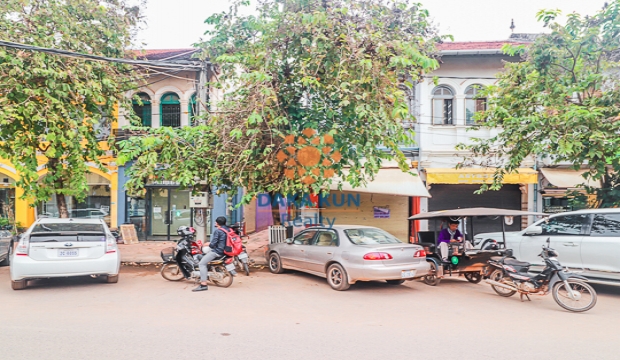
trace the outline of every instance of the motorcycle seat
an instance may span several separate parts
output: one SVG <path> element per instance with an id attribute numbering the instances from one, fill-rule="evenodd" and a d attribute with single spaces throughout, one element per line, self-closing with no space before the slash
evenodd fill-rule
<path id="1" fill-rule="evenodd" d="M 505 259 L 504 262 L 507 265 L 518 266 L 525 267 L 530 266 L 530 263 L 526 262 L 519 261 L 515 259 Z"/>

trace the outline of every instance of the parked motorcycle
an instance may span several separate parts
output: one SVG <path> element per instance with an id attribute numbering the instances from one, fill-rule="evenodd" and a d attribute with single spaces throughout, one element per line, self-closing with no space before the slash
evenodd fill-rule
<path id="1" fill-rule="evenodd" d="M 177 231 L 181 238 L 175 247 L 162 250 L 160 254 L 164 262 L 161 270 L 161 274 L 166 280 L 173 281 L 179 281 L 185 278 L 194 280 L 196 282 L 200 282 L 200 274 L 198 266 L 199 262 L 202 257 L 202 252 L 199 245 L 194 239 L 195 229 L 185 226 L 181 226 Z M 210 282 L 219 287 L 229 287 L 233 282 L 233 276 L 230 271 L 234 271 L 233 257 L 224 256 L 208 263 L 208 277 Z"/>
<path id="2" fill-rule="evenodd" d="M 530 301 L 529 294 L 547 295 L 550 290 L 554 299 L 558 305 L 567 310 L 575 312 L 584 312 L 594 307 L 597 301 L 597 295 L 594 289 L 586 282 L 587 278 L 574 273 L 568 272 L 568 269 L 564 269 L 557 259 L 559 255 L 557 251 L 549 247 L 551 241 L 547 238 L 547 244 L 542 246 L 542 251 L 539 256 L 543 258 L 545 267 L 540 274 L 533 274 L 528 272 L 531 263 L 519 261 L 511 257 L 492 258 L 488 263 L 496 268 L 489 276 L 486 282 L 490 284 L 497 294 L 504 297 L 509 297 L 519 292 L 522 302 L 524 296 Z"/>
<path id="3" fill-rule="evenodd" d="M 239 268 L 242 272 L 243 270 L 248 277 L 250 275 L 249 264 L 249 258 L 245 246 L 242 246 L 243 250 L 239 255 L 234 257 L 234 262 L 235 266 Z M 238 222 L 230 226 L 231 230 L 232 228 L 242 239 L 245 235 L 242 223 Z"/>

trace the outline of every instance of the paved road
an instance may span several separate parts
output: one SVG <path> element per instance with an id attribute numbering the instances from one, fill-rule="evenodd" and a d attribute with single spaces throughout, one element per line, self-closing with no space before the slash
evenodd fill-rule
<path id="1" fill-rule="evenodd" d="M 332 291 L 321 278 L 295 273 L 273 275 L 267 272 L 255 272 L 251 277 L 239 276 L 229 289 L 211 287 L 208 292 L 192 293 L 193 284 L 186 282 L 168 282 L 152 269 L 125 267 L 118 284 L 104 284 L 98 279 L 89 278 L 44 280 L 33 282 L 26 291 L 11 291 L 7 267 L 0 270 L 0 359 L 11 359 L 250 359 L 521 359 L 527 357 L 562 359 L 618 359 L 620 355 L 620 289 L 598 286 L 599 302 L 593 310 L 582 314 L 569 313 L 557 306 L 551 297 L 535 297 L 532 302 L 521 303 L 516 296 L 508 299 L 499 297 L 485 284 L 474 285 L 458 279 L 445 280 L 435 288 L 416 281 L 394 287 L 381 283 L 361 283 L 344 292 Z"/>

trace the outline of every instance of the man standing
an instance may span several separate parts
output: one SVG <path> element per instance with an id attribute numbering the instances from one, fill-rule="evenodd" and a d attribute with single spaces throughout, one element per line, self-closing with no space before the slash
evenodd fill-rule
<path id="1" fill-rule="evenodd" d="M 443 229 L 438 236 L 438 244 L 440 251 L 441 256 L 443 261 L 446 262 L 448 261 L 449 249 L 449 243 L 459 243 L 463 242 L 463 236 L 458 229 L 459 221 L 450 219 L 448 223 L 448 228 Z M 464 246 L 466 251 L 474 247 L 468 242 L 466 240 Z"/>
<path id="2" fill-rule="evenodd" d="M 224 251 L 227 239 L 227 233 L 229 229 L 226 225 L 226 218 L 222 216 L 215 219 L 216 226 L 215 224 L 216 229 L 212 235 L 209 245 L 210 250 L 204 254 L 199 263 L 199 267 L 201 282 L 199 286 L 191 291 L 203 291 L 208 290 L 207 282 L 208 278 L 208 273 L 207 264 L 212 261 L 224 255 Z"/>

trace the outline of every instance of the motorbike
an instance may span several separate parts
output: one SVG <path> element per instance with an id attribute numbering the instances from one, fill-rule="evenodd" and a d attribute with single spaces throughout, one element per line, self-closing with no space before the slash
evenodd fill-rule
<path id="1" fill-rule="evenodd" d="M 246 249 L 245 245 L 242 245 L 243 251 L 239 255 L 234 257 L 234 262 L 235 266 L 239 268 L 242 271 L 248 276 L 250 275 L 249 264 L 249 258 Z M 234 230 L 242 239 L 245 235 L 243 231 L 243 227 L 242 223 L 238 222 L 229 227 Z"/>
<path id="2" fill-rule="evenodd" d="M 561 263 L 557 260 L 558 252 L 550 247 L 550 239 L 547 239 L 546 245 L 542 245 L 542 251 L 539 255 L 543 259 L 545 266 L 541 273 L 535 274 L 528 272 L 531 264 L 527 262 L 518 261 L 513 256 L 495 257 L 489 261 L 489 265 L 494 269 L 486 280 L 497 294 L 504 297 L 509 297 L 518 292 L 522 302 L 524 296 L 530 301 L 529 294 L 546 295 L 550 292 L 558 305 L 567 310 L 574 312 L 583 312 L 591 309 L 596 305 L 597 295 L 595 291 L 587 282 L 587 278 L 562 268 Z"/>
<path id="3" fill-rule="evenodd" d="M 198 242 L 194 241 L 195 230 L 188 227 L 180 227 L 177 231 L 182 237 L 177 243 L 175 247 L 162 250 L 160 254 L 164 263 L 161 270 L 162 277 L 170 281 L 179 281 L 185 278 L 193 280 L 197 283 L 201 280 L 198 265 L 202 257 L 202 252 Z M 233 257 L 223 256 L 208 263 L 208 279 L 215 285 L 221 287 L 229 287 L 233 282 L 233 275 L 230 271 L 234 271 Z"/>

